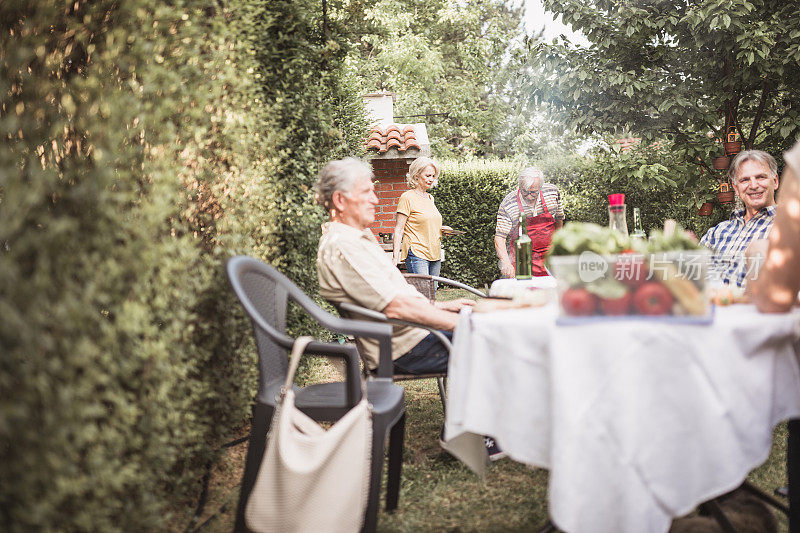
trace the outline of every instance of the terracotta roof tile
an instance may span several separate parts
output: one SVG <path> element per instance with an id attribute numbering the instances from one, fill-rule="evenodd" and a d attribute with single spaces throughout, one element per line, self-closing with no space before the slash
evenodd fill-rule
<path id="1" fill-rule="evenodd" d="M 621 145 L 621 150 L 626 151 L 636 145 L 640 143 L 641 138 L 630 137 L 628 138 L 617 139 L 615 142 Z"/>
<path id="2" fill-rule="evenodd" d="M 384 129 L 376 127 L 371 130 L 365 143 L 367 150 L 374 150 L 383 153 L 387 151 L 391 148 L 395 148 L 401 152 L 414 148 L 421 151 L 421 147 L 417 140 L 413 125 L 408 125 L 401 128 L 398 124 L 393 124 Z"/>

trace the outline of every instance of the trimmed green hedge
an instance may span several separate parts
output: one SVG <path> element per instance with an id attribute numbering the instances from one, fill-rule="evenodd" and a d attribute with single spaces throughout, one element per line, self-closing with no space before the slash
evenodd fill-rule
<path id="1" fill-rule="evenodd" d="M 444 244 L 446 256 L 442 266 L 442 275 L 475 286 L 482 286 L 496 279 L 499 275 L 494 247 L 494 236 L 497 212 L 501 200 L 515 185 L 519 165 L 512 162 L 487 160 L 467 162 L 448 161 L 442 162 L 439 183 L 433 191 L 437 206 L 442 215 L 444 224 L 460 230 L 467 231 L 465 235 L 444 238 Z"/>
<path id="2" fill-rule="evenodd" d="M 99 0 L 68 2 L 41 0 L 0 2 L 0 317 L 0 505 L 0 529 L 7 531 L 51 530 L 152 531 L 187 524 L 188 515 L 170 516 L 171 509 L 189 510 L 195 504 L 205 463 L 220 443 L 233 438 L 247 417 L 255 390 L 256 369 L 251 330 L 224 277 L 224 260 L 240 252 L 269 260 L 313 291 L 314 253 L 322 213 L 312 206 L 310 189 L 320 162 L 356 149 L 364 133 L 359 100 L 345 89 L 335 31 L 322 36 L 320 3 L 313 1 L 234 0 L 223 7 L 216 1 Z"/>

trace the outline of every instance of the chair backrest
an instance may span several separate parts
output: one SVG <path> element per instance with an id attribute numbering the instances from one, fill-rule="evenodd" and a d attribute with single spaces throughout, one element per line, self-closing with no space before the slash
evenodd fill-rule
<path id="1" fill-rule="evenodd" d="M 381 377 L 391 377 L 391 343 L 392 329 L 390 325 L 358 320 L 348 320 L 335 316 L 324 310 L 289 279 L 270 265 L 251 257 L 237 256 L 227 262 L 227 273 L 233 289 L 251 320 L 255 331 L 259 362 L 259 401 L 265 400 L 264 393 L 267 386 L 276 381 L 284 381 L 288 367 L 288 353 L 296 340 L 286 334 L 286 309 L 289 300 L 293 301 L 311 318 L 325 329 L 342 334 L 368 337 L 376 339 L 380 347 Z M 354 345 L 327 342 L 313 341 L 304 353 L 345 359 L 347 405 L 354 406 L 361 399 L 361 384 L 358 353 Z"/>
<path id="2" fill-rule="evenodd" d="M 432 302 L 434 302 L 436 297 L 435 290 L 435 282 L 430 275 L 420 274 L 404 274 L 406 281 L 417 289 L 421 293 Z"/>
<path id="3" fill-rule="evenodd" d="M 287 348 L 284 341 L 293 341 L 285 334 L 288 285 L 299 290 L 291 281 L 269 265 L 251 258 L 237 257 L 229 261 L 227 271 L 234 291 L 250 317 L 253 325 L 258 353 L 259 383 L 259 396 L 267 384 L 277 380 L 284 380 L 288 368 Z M 260 326 L 258 321 L 253 318 L 255 312 L 270 326 L 271 330 Z M 284 344 L 278 341 L 283 336 Z"/>

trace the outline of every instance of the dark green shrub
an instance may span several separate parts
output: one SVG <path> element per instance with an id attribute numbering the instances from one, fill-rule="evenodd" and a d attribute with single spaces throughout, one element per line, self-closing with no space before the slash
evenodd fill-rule
<path id="1" fill-rule="evenodd" d="M 0 403 L 1 464 L 3 484 L 0 506 L 4 529 L 52 529 L 75 530 L 155 529 L 160 524 L 166 476 L 181 495 L 189 482 L 176 467 L 205 447 L 206 432 L 193 411 L 193 396 L 206 388 L 191 380 L 191 329 L 197 297 L 209 279 L 183 215 L 189 204 L 177 176 L 176 146 L 196 123 L 190 115 L 182 125 L 180 83 L 191 70 L 181 66 L 182 55 L 197 45 L 197 34 L 177 18 L 169 22 L 156 16 L 156 1 L 122 7 L 115 1 L 68 4 L 53 2 L 2 4 L 2 100 L 0 171 L 3 177 L 0 239 L 8 247 L 0 255 L 2 325 L 0 331 Z M 170 35 L 170 26 L 193 43 L 184 46 Z"/>
<path id="2" fill-rule="evenodd" d="M 668 165 L 669 155 L 659 151 L 647 151 L 639 150 L 638 153 L 620 155 L 614 152 L 598 152 L 591 156 L 542 162 L 541 166 L 550 180 L 561 190 L 567 222 L 571 220 L 608 224 L 607 206 L 609 193 L 625 193 L 629 228 L 632 229 L 634 207 L 640 208 L 645 232 L 663 226 L 664 220 L 671 218 L 676 220 L 684 227 L 693 231 L 700 237 L 712 225 L 729 215 L 727 208 L 717 207 L 712 217 L 697 217 L 695 203 L 698 199 L 698 192 L 685 184 L 686 179 L 669 183 L 670 174 L 667 169 L 661 170 L 660 164 Z M 624 164 L 620 164 L 620 158 L 630 158 Z M 646 169 L 638 175 L 634 172 L 639 169 Z"/>

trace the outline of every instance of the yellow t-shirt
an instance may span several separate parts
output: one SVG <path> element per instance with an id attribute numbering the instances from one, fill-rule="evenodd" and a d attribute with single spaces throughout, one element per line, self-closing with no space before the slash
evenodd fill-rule
<path id="1" fill-rule="evenodd" d="M 442 216 L 436 207 L 432 196 L 426 193 L 424 198 L 417 190 L 411 190 L 403 193 L 400 198 L 396 212 L 408 216 L 404 229 L 401 252 L 401 260 L 405 260 L 409 247 L 415 255 L 433 262 L 441 259 L 441 236 Z"/>

